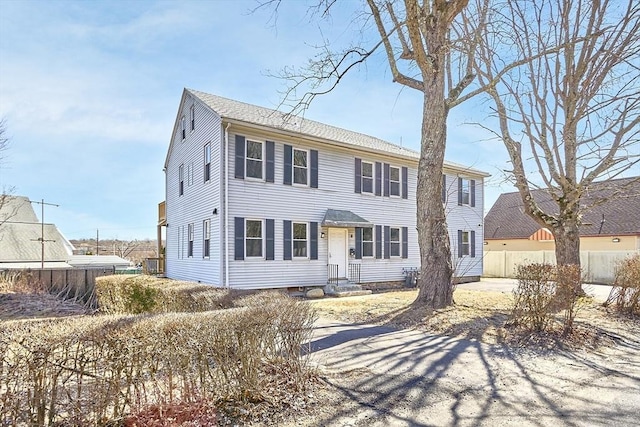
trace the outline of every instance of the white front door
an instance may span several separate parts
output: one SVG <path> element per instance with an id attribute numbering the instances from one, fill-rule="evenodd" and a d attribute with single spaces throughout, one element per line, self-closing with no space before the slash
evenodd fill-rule
<path id="1" fill-rule="evenodd" d="M 328 247 L 328 264 L 338 265 L 338 278 L 347 278 L 348 254 L 348 241 L 347 237 L 348 233 L 348 229 L 336 228 L 329 228 L 328 231 L 329 242 Z"/>

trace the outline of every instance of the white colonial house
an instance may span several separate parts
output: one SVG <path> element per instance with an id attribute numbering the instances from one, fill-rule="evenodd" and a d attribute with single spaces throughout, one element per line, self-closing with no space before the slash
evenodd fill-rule
<path id="1" fill-rule="evenodd" d="M 166 179 L 166 199 L 160 206 L 159 230 L 166 226 L 165 273 L 167 277 L 241 289 L 278 288 L 306 288 L 331 284 L 401 282 L 406 270 L 419 267 L 420 261 L 416 227 L 416 187 L 419 153 L 369 136 L 305 119 L 287 117 L 276 111 L 192 90 L 184 89 L 164 167 Z M 477 278 L 482 274 L 483 214 L 483 183 L 486 173 L 453 163 L 445 163 L 442 191 L 452 245 L 453 259 L 459 278 Z"/>

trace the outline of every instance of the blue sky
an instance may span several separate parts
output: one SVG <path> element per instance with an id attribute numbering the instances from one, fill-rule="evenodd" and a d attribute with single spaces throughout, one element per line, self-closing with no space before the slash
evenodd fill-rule
<path id="1" fill-rule="evenodd" d="M 10 144 L 0 171 L 0 186 L 16 186 L 16 194 L 60 205 L 45 209 L 45 222 L 54 222 L 68 238 L 94 237 L 98 228 L 101 238 L 154 238 L 158 203 L 164 199 L 164 176 L 162 169 L 183 87 L 187 87 L 271 108 L 277 107 L 284 82 L 269 76 L 286 66 L 304 65 L 324 36 L 343 43 L 353 38 L 349 25 L 359 3 L 349 2 L 321 27 L 310 21 L 304 2 L 288 2 L 281 7 L 276 26 L 267 10 L 250 13 L 255 1 L 28 1 L 0 0 L 0 116 L 5 118 Z M 305 117 L 374 136 L 419 150 L 422 104 L 420 93 L 392 83 L 385 59 L 379 56 L 344 80 L 333 92 L 315 100 Z M 508 168 L 506 152 L 499 141 L 489 140 L 486 132 L 469 123 L 487 121 L 487 108 L 478 100 L 452 110 L 449 120 L 447 160 L 472 166 L 494 175 L 486 183 L 485 211 L 489 209 L 501 191 L 515 191 L 503 181 L 501 171 Z"/>

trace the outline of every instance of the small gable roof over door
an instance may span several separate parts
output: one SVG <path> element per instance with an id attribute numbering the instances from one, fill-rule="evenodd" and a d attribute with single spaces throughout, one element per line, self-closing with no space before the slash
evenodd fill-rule
<path id="1" fill-rule="evenodd" d="M 355 227 L 372 228 L 373 224 L 352 212 L 347 210 L 340 210 L 328 209 L 326 212 L 321 225 L 325 227 L 339 227 L 346 228 Z"/>

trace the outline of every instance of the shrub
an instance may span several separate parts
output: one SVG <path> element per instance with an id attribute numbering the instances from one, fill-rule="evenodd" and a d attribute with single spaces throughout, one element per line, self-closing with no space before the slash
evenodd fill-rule
<path id="1" fill-rule="evenodd" d="M 547 331 L 552 327 L 558 312 L 562 312 L 564 333 L 568 334 L 572 330 L 576 313 L 582 300 L 582 286 L 581 269 L 576 265 L 556 266 L 542 263 L 534 263 L 518 266 L 517 275 L 518 284 L 514 292 L 514 304 L 512 312 L 512 323 L 525 329 L 540 332 Z"/>
<path id="2" fill-rule="evenodd" d="M 622 313 L 629 314 L 640 315 L 640 254 L 636 254 L 626 259 L 621 261 L 616 265 L 615 274 L 614 285 L 604 306 L 614 305 L 616 310 Z"/>
<path id="3" fill-rule="evenodd" d="M 312 306 L 283 296 L 271 293 L 263 296 L 256 295 L 246 299 L 246 307 L 198 313 L 176 313 L 130 316 L 97 316 L 69 319 L 4 322 L 0 327 L 0 425 L 89 425 L 104 424 L 132 413 L 143 417 L 160 408 L 196 408 L 200 402 L 218 403 L 240 401 L 273 403 L 270 397 L 286 389 L 292 392 L 304 390 L 309 373 L 305 358 L 301 357 L 302 344 L 309 340 L 314 317 Z M 199 414 L 214 417 L 215 413 Z"/>

